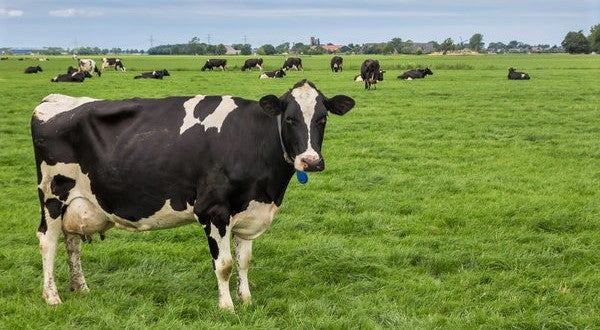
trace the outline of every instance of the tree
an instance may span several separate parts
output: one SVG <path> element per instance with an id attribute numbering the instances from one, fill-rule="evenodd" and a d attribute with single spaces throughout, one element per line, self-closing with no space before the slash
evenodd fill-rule
<path id="1" fill-rule="evenodd" d="M 483 37 L 483 35 L 479 33 L 475 33 L 469 40 L 469 47 L 470 49 L 475 51 L 478 52 L 484 48 Z"/>
<path id="2" fill-rule="evenodd" d="M 565 50 L 567 52 L 571 54 L 588 53 L 590 52 L 590 43 L 581 30 L 577 32 L 568 32 L 561 44 Z"/>
<path id="3" fill-rule="evenodd" d="M 258 48 L 257 53 L 260 55 L 272 55 L 276 53 L 275 48 L 275 47 L 270 44 L 266 44 Z"/>
<path id="4" fill-rule="evenodd" d="M 444 52 L 451 51 L 456 49 L 456 45 L 454 43 L 453 39 L 449 38 L 448 38 L 444 40 L 440 46 L 441 50 Z"/>
<path id="5" fill-rule="evenodd" d="M 596 53 L 600 53 L 600 24 L 599 24 L 592 26 L 590 29 L 590 36 L 589 34 L 588 39 L 590 46 L 590 50 L 596 52 Z"/>
<path id="6" fill-rule="evenodd" d="M 226 48 L 223 44 L 220 44 L 216 46 L 215 53 L 218 55 L 225 55 L 227 53 L 227 49 Z"/>
<path id="7" fill-rule="evenodd" d="M 290 48 L 290 44 L 289 42 L 285 42 L 275 47 L 277 53 L 280 54 L 288 53 Z"/>

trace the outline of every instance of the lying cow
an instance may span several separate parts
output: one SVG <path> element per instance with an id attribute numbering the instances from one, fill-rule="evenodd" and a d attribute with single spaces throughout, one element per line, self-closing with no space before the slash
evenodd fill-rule
<path id="1" fill-rule="evenodd" d="M 213 68 L 220 68 L 222 72 L 226 70 L 227 59 L 209 59 L 201 69 L 201 71 L 205 71 L 206 69 L 213 70 Z"/>
<path id="2" fill-rule="evenodd" d="M 398 79 L 408 80 L 425 78 L 427 74 L 428 75 L 433 75 L 433 73 L 428 67 L 424 69 L 417 69 L 404 72 L 402 75 L 398 76 Z"/>
<path id="3" fill-rule="evenodd" d="M 87 240 L 96 233 L 102 235 L 113 226 L 131 231 L 146 231 L 200 223 L 206 236 L 218 285 L 219 307 L 233 310 L 229 281 L 234 263 L 230 249 L 232 238 L 234 243 L 238 298 L 247 304 L 252 299 L 247 275 L 252 252 L 252 242 L 268 228 L 282 203 L 287 186 L 296 171 L 316 172 L 325 170 L 321 150 L 328 113 L 343 115 L 354 107 L 354 99 L 343 95 L 327 98 L 310 81 L 302 80 L 281 96 L 267 95 L 257 101 L 228 96 L 206 96 L 202 95 L 156 99 L 101 100 L 55 94 L 48 95 L 33 113 L 31 128 L 38 179 L 38 194 L 41 205 L 41 221 L 37 231 L 42 259 L 43 277 L 43 297 L 49 305 L 61 304 L 54 274 L 54 263 L 59 236 L 64 233 L 70 276 L 70 289 L 74 291 L 89 291 L 81 266 L 80 253 L 82 236 Z"/>
<path id="4" fill-rule="evenodd" d="M 280 70 L 267 72 L 262 73 L 259 77 L 259 79 L 276 78 L 282 78 L 286 75 L 284 69 L 278 69 Z"/>
<path id="5" fill-rule="evenodd" d="M 530 77 L 527 73 L 523 72 L 519 72 L 514 69 L 513 67 L 509 68 L 508 77 L 509 80 L 528 80 L 531 78 Z"/>
<path id="6" fill-rule="evenodd" d="M 365 85 L 365 89 L 369 90 L 372 86 L 376 90 L 376 85 L 378 81 L 383 81 L 383 75 L 385 72 L 380 69 L 379 61 L 371 59 L 367 59 L 362 63 L 361 68 L 361 78 L 363 82 L 364 80 Z"/>
<path id="7" fill-rule="evenodd" d="M 252 59 L 247 59 L 242 67 L 241 71 L 250 70 L 253 68 L 256 68 L 262 71 L 263 69 L 262 64 L 263 66 L 263 59 L 261 58 L 256 58 Z"/>
<path id="8" fill-rule="evenodd" d="M 102 58 L 102 72 L 106 68 L 110 67 L 114 67 L 115 71 L 119 69 L 123 72 L 127 71 L 126 70 L 120 58 Z"/>
<path id="9" fill-rule="evenodd" d="M 334 72 L 342 71 L 343 63 L 343 58 L 339 56 L 335 56 L 331 58 L 330 64 L 331 70 Z"/>
<path id="10" fill-rule="evenodd" d="M 303 71 L 302 61 L 300 58 L 294 57 L 290 57 L 285 60 L 283 65 L 282 68 L 286 70 L 292 69 L 299 70 L 297 71 L 301 70 Z"/>
<path id="11" fill-rule="evenodd" d="M 27 67 L 24 71 L 24 73 L 29 74 L 34 74 L 39 72 L 43 72 L 42 68 L 38 65 L 39 66 L 33 66 Z"/>
<path id="12" fill-rule="evenodd" d="M 51 79 L 51 82 L 77 82 L 82 83 L 85 79 L 86 77 L 90 77 L 92 76 L 88 73 L 90 72 L 81 71 L 77 71 L 73 73 L 71 73 L 61 74 Z"/>
<path id="13" fill-rule="evenodd" d="M 143 72 L 139 75 L 134 77 L 134 79 L 142 79 L 146 78 L 155 79 L 163 79 L 164 76 L 170 76 L 169 72 L 165 69 L 161 70 L 160 70 L 149 72 Z"/>

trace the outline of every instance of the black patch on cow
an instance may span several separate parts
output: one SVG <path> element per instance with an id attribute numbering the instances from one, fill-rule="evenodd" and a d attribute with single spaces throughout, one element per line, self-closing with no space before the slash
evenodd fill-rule
<path id="1" fill-rule="evenodd" d="M 55 198 L 50 198 L 52 199 L 48 199 L 45 203 L 45 206 L 51 218 L 55 219 L 61 216 L 63 203 L 59 200 Z"/>
<path id="2" fill-rule="evenodd" d="M 213 260 L 216 260 L 218 257 L 219 253 L 219 249 L 217 241 L 213 238 L 209 236 L 207 236 L 208 243 L 211 255 L 213 259 Z M 213 262 L 213 269 L 215 268 L 214 265 L 214 261 Z"/>
<path id="3" fill-rule="evenodd" d="M 68 197 L 70 191 L 75 185 L 75 180 L 73 179 L 59 174 L 59 175 L 54 176 L 52 180 L 50 185 L 52 193 L 58 197 L 62 201 L 66 201 Z"/>

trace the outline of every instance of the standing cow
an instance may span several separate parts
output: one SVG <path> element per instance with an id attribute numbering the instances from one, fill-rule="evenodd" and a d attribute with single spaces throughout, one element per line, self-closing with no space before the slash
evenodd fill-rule
<path id="1" fill-rule="evenodd" d="M 101 76 L 101 72 L 96 65 L 95 61 L 91 59 L 77 59 L 75 55 L 74 57 L 78 63 L 79 71 L 87 72 L 91 75 L 92 72 L 95 72 L 98 76 L 99 77 Z"/>
<path id="2" fill-rule="evenodd" d="M 226 70 L 227 59 L 209 59 L 201 69 L 201 71 L 205 71 L 206 69 L 213 70 L 213 68 L 220 68 L 222 72 Z"/>
<path id="3" fill-rule="evenodd" d="M 354 99 L 343 95 L 327 98 L 310 81 L 302 80 L 281 96 L 267 95 L 256 101 L 229 96 L 212 96 L 172 97 L 157 99 L 98 100 L 86 97 L 73 97 L 57 94 L 48 95 L 34 111 L 31 126 L 38 179 L 38 190 L 41 206 L 41 222 L 37 232 L 40 244 L 44 276 L 43 296 L 48 304 L 55 305 L 61 303 L 54 277 L 54 263 L 59 235 L 64 232 L 70 272 L 70 289 L 78 291 L 88 291 L 80 260 L 81 238 L 88 240 L 96 233 L 102 235 L 113 226 L 131 231 L 142 231 L 174 227 L 198 222 L 206 234 L 218 286 L 220 308 L 233 309 L 229 281 L 233 266 L 230 244 L 233 236 L 238 277 L 237 295 L 242 302 L 250 302 L 251 297 L 247 275 L 252 249 L 252 241 L 268 228 L 281 204 L 289 182 L 296 171 L 310 172 L 325 170 L 321 150 L 328 113 L 343 115 L 354 107 Z"/>
<path id="4" fill-rule="evenodd" d="M 376 85 L 378 81 L 382 81 L 384 72 L 380 68 L 379 61 L 371 59 L 367 59 L 362 63 L 361 70 L 361 78 L 363 82 L 364 80 L 365 85 L 365 89 L 370 90 L 372 85 L 374 90 L 376 89 Z"/>
<path id="5" fill-rule="evenodd" d="M 250 70 L 253 68 L 256 68 L 262 71 L 263 69 L 262 64 L 263 66 L 263 59 L 261 58 L 255 58 L 251 59 L 247 59 L 242 67 L 241 71 Z"/>
<path id="6" fill-rule="evenodd" d="M 285 60 L 282 68 L 286 70 L 293 69 L 300 71 L 301 70 L 303 71 L 302 61 L 300 58 L 294 57 L 290 57 Z"/>
<path id="7" fill-rule="evenodd" d="M 334 72 L 342 71 L 343 67 L 343 58 L 339 56 L 333 56 L 330 63 L 331 70 Z"/>
<path id="8" fill-rule="evenodd" d="M 127 71 L 126 70 L 121 59 L 119 58 L 102 58 L 102 72 L 106 68 L 110 67 L 114 67 L 115 71 L 119 69 L 123 72 Z"/>

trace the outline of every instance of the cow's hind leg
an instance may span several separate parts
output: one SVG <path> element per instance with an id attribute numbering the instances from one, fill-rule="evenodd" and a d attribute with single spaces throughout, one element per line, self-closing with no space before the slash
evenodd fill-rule
<path id="1" fill-rule="evenodd" d="M 60 234 L 62 230 L 60 215 L 56 218 L 50 218 L 47 204 L 43 209 L 42 222 L 37 233 L 42 260 L 43 276 L 43 297 L 48 304 L 53 305 L 57 305 L 61 303 L 54 277 L 54 267 L 57 247 Z"/>
<path id="2" fill-rule="evenodd" d="M 236 260 L 236 266 L 238 274 L 237 283 L 237 295 L 238 299 L 245 303 L 251 303 L 251 295 L 249 287 L 248 272 L 250 262 L 252 253 L 252 241 L 243 239 L 236 236 L 234 238 L 234 248 Z"/>
<path id="3" fill-rule="evenodd" d="M 80 257 L 81 245 L 81 235 L 69 233 L 65 232 L 65 244 L 68 256 L 68 262 L 70 273 L 70 291 L 77 291 L 88 292 L 89 289 L 86 283 L 81 265 Z"/>

